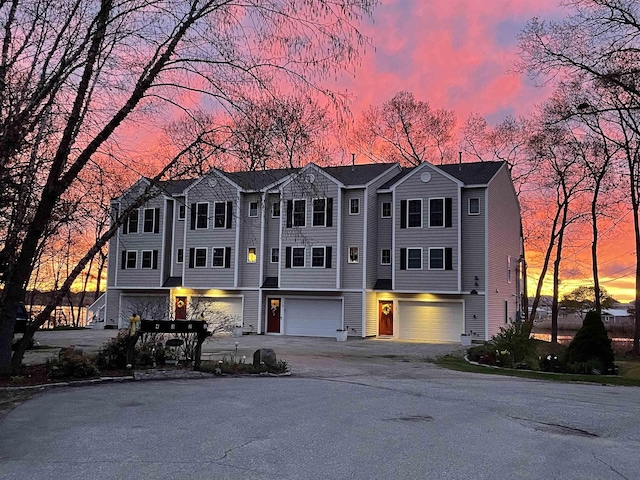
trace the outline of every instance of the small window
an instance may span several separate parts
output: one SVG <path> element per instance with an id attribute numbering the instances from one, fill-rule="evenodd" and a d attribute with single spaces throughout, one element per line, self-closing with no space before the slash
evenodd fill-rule
<path id="1" fill-rule="evenodd" d="M 135 209 L 130 213 L 128 218 L 127 221 L 127 233 L 138 233 L 139 214 L 139 210 Z"/>
<path id="2" fill-rule="evenodd" d="M 407 248 L 407 269 L 422 269 L 422 248 Z"/>
<path id="3" fill-rule="evenodd" d="M 155 226 L 155 208 L 145 208 L 144 211 L 143 231 L 146 233 L 150 233 L 154 232 Z"/>
<path id="4" fill-rule="evenodd" d="M 271 251 L 271 263 L 279 263 L 279 248 L 272 248 Z"/>
<path id="5" fill-rule="evenodd" d="M 153 255 L 152 251 L 142 251 L 141 254 L 141 268 L 146 269 L 151 269 L 152 267 L 152 255 Z"/>
<path id="6" fill-rule="evenodd" d="M 280 202 L 276 202 L 272 204 L 272 218 L 279 218 L 281 214 L 280 213 Z"/>
<path id="7" fill-rule="evenodd" d="M 381 265 L 390 265 L 391 263 L 391 250 L 389 249 L 382 249 L 381 252 Z"/>
<path id="8" fill-rule="evenodd" d="M 442 198 L 429 199 L 429 205 L 430 209 L 429 214 L 429 227 L 444 227 L 444 199 Z"/>
<path id="9" fill-rule="evenodd" d="M 419 199 L 415 200 L 408 200 L 407 217 L 407 224 L 409 228 L 418 228 L 422 227 L 422 200 Z"/>
<path id="10" fill-rule="evenodd" d="M 355 215 L 359 214 L 359 198 L 354 198 L 350 199 L 350 215 Z"/>
<path id="11" fill-rule="evenodd" d="M 208 209 L 209 203 L 196 203 L 196 229 L 208 229 Z"/>
<path id="12" fill-rule="evenodd" d="M 178 248 L 180 249 L 177 249 L 177 258 L 176 262 L 180 264 L 182 264 L 184 261 L 184 251 L 182 248 Z"/>
<path id="13" fill-rule="evenodd" d="M 214 228 L 226 228 L 226 206 L 225 202 L 214 202 Z"/>
<path id="14" fill-rule="evenodd" d="M 509 254 L 507 257 L 507 282 L 510 283 L 511 283 L 512 279 L 511 275 L 512 267 L 511 257 Z"/>
<path id="15" fill-rule="evenodd" d="M 468 202 L 468 215 L 479 215 L 480 213 L 480 199 L 478 198 L 470 198 Z"/>
<path id="16" fill-rule="evenodd" d="M 391 218 L 392 215 L 391 202 L 383 202 L 381 206 L 381 217 L 384 218 Z"/>
<path id="17" fill-rule="evenodd" d="M 306 224 L 306 200 L 293 200 L 293 227 L 304 227 Z"/>
<path id="18" fill-rule="evenodd" d="M 249 217 L 257 217 L 258 215 L 258 202 L 250 202 L 249 205 Z"/>
<path id="19" fill-rule="evenodd" d="M 353 263 L 351 264 L 359 263 L 359 247 L 349 247 L 348 263 Z"/>
<path id="20" fill-rule="evenodd" d="M 257 248 L 255 247 L 248 247 L 247 252 L 247 263 L 256 263 L 257 259 Z"/>
<path id="21" fill-rule="evenodd" d="M 207 265 L 207 249 L 205 248 L 195 248 L 195 259 L 194 263 L 195 267 L 206 267 Z"/>
<path id="22" fill-rule="evenodd" d="M 325 247 L 312 247 L 312 267 L 320 267 L 325 268 Z"/>
<path id="23" fill-rule="evenodd" d="M 326 203 L 327 205 L 326 199 L 313 199 L 313 211 L 312 226 L 326 226 Z"/>
<path id="24" fill-rule="evenodd" d="M 137 251 L 127 251 L 126 254 L 126 268 L 129 269 L 133 269 L 137 268 Z"/>
<path id="25" fill-rule="evenodd" d="M 178 218 L 178 220 L 184 220 L 186 215 L 186 206 L 184 205 L 179 205 Z"/>
<path id="26" fill-rule="evenodd" d="M 305 267 L 305 248 L 301 247 L 292 247 L 292 267 Z"/>
<path id="27" fill-rule="evenodd" d="M 212 261 L 212 266 L 215 267 L 224 267 L 224 248 L 213 248 L 212 253 L 213 256 Z"/>
<path id="28" fill-rule="evenodd" d="M 445 263 L 444 248 L 429 248 L 429 270 L 445 270 Z"/>

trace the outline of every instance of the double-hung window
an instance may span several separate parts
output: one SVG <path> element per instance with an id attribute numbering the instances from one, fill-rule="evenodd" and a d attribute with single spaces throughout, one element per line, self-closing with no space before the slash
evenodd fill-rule
<path id="1" fill-rule="evenodd" d="M 126 269 L 135 269 L 137 266 L 137 251 L 126 251 Z"/>
<path id="2" fill-rule="evenodd" d="M 392 214 L 391 202 L 382 202 L 381 207 L 381 217 L 384 218 L 391 218 Z"/>
<path id="3" fill-rule="evenodd" d="M 280 202 L 278 201 L 272 204 L 272 218 L 279 218 L 280 216 Z"/>
<path id="4" fill-rule="evenodd" d="M 271 263 L 279 263 L 279 248 L 272 248 L 271 251 Z"/>
<path id="5" fill-rule="evenodd" d="M 349 211 L 350 215 L 358 215 L 359 213 L 359 198 L 354 198 L 350 199 L 350 209 Z"/>
<path id="6" fill-rule="evenodd" d="M 326 226 L 326 203 L 327 205 L 326 199 L 313 199 L 313 211 L 312 226 Z"/>
<path id="7" fill-rule="evenodd" d="M 250 202 L 249 205 L 249 217 L 257 217 L 258 215 L 258 202 Z"/>
<path id="8" fill-rule="evenodd" d="M 429 270 L 453 270 L 453 261 L 452 248 L 436 247 L 429 247 Z"/>
<path id="9" fill-rule="evenodd" d="M 444 227 L 444 198 L 433 198 L 429 200 L 430 205 L 429 206 L 429 227 Z"/>
<path id="10" fill-rule="evenodd" d="M 224 248 L 218 248 L 214 247 L 212 250 L 212 266 L 215 267 L 225 267 L 224 262 L 225 252 Z"/>
<path id="11" fill-rule="evenodd" d="M 414 200 L 408 200 L 407 205 L 407 224 L 409 228 L 415 227 L 417 228 L 422 227 L 422 199 L 416 199 Z"/>
<path id="12" fill-rule="evenodd" d="M 208 229 L 208 210 L 209 204 L 205 202 L 203 203 L 196 203 L 196 229 Z"/>
<path id="13" fill-rule="evenodd" d="M 316 267 L 325 268 L 325 247 L 312 247 L 312 261 L 311 266 Z"/>
<path id="14" fill-rule="evenodd" d="M 359 247 L 356 247 L 352 246 L 348 248 L 348 263 L 353 263 L 351 264 L 359 263 Z"/>
<path id="15" fill-rule="evenodd" d="M 129 215 L 125 224 L 123 233 L 138 233 L 139 214 L 139 210 L 135 208 Z"/>
<path id="16" fill-rule="evenodd" d="M 382 249 L 381 252 L 381 265 L 390 265 L 391 263 L 391 250 L 389 249 Z"/>
<path id="17" fill-rule="evenodd" d="M 422 269 L 422 248 L 407 248 L 407 269 Z"/>
<path id="18" fill-rule="evenodd" d="M 194 251 L 195 256 L 194 263 L 195 267 L 199 268 L 202 267 L 206 267 L 207 265 L 207 248 L 195 248 Z"/>
<path id="19" fill-rule="evenodd" d="M 304 227 L 306 224 L 306 202 L 303 198 L 298 200 L 293 200 L 293 227 Z"/>
<path id="20" fill-rule="evenodd" d="M 226 228 L 226 210 L 227 210 L 225 202 L 215 202 L 214 207 L 214 228 Z"/>
<path id="21" fill-rule="evenodd" d="M 469 198 L 468 205 L 468 215 L 479 215 L 480 213 L 480 199 L 478 198 Z"/>
<path id="22" fill-rule="evenodd" d="M 305 267 L 305 247 L 292 247 L 292 258 L 291 263 L 292 267 Z"/>

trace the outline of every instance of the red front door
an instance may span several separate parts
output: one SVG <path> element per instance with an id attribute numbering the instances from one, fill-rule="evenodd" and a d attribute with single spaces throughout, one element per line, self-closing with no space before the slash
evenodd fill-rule
<path id="1" fill-rule="evenodd" d="M 175 310 L 175 320 L 186 320 L 187 312 L 187 297 L 176 297 Z"/>
<path id="2" fill-rule="evenodd" d="M 393 301 L 379 301 L 379 335 L 393 335 Z"/>
<path id="3" fill-rule="evenodd" d="M 266 333 L 280 333 L 280 326 L 281 310 L 280 308 L 281 302 L 280 298 L 271 298 L 268 300 L 267 313 L 267 326 Z"/>

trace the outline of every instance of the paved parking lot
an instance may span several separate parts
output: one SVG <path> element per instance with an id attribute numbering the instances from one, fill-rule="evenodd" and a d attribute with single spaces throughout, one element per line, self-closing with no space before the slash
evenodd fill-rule
<path id="1" fill-rule="evenodd" d="M 418 378 L 428 375 L 437 375 L 440 369 L 425 362 L 444 354 L 463 352 L 464 348 L 457 344 L 434 344 L 386 339 L 365 339 L 351 338 L 346 342 L 339 342 L 330 338 L 292 337 L 261 335 L 245 335 L 237 338 L 229 336 L 214 337 L 206 341 L 203 347 L 203 358 L 215 360 L 236 355 L 240 358 L 244 355 L 249 363 L 256 349 L 261 348 L 270 348 L 274 350 L 278 358 L 288 361 L 295 375 L 317 377 L 331 377 L 361 375 L 371 375 L 396 377 L 400 375 L 410 378 Z M 72 345 L 82 348 L 88 353 L 94 353 L 106 342 L 118 333 L 114 330 L 78 330 L 74 331 L 41 331 L 36 334 L 36 340 L 42 345 L 52 346 L 52 349 L 28 351 L 24 363 L 42 363 L 48 358 L 57 354 L 59 348 Z"/>
<path id="2" fill-rule="evenodd" d="M 243 479 L 440 479 L 473 480 L 561 478 L 565 480 L 638 478 L 640 467 L 640 396 L 638 388 L 565 384 L 447 371 L 423 360 L 436 355 L 461 350 L 458 345 L 437 345 L 381 340 L 351 340 L 343 344 L 330 339 L 245 336 L 237 339 L 229 337 L 208 342 L 205 352 L 213 356 L 234 354 L 238 341 L 238 355 L 250 355 L 258 347 L 274 348 L 278 355 L 291 363 L 295 375 L 284 378 L 219 378 L 122 383 L 48 391 L 22 404 L 0 420 L 0 476 L 4 479 Z M 39 332 L 40 342 L 65 346 L 72 343 L 91 351 L 116 332 Z"/>

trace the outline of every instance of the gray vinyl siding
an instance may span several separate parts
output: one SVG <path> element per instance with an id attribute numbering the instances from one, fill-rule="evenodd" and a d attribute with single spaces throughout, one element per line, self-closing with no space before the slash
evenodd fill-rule
<path id="1" fill-rule="evenodd" d="M 362 297 L 363 293 L 357 292 L 346 292 L 343 296 L 344 322 L 345 328 L 348 328 L 348 335 L 353 336 L 362 336 L 362 306 L 363 308 Z"/>
<path id="2" fill-rule="evenodd" d="M 374 204 L 376 208 L 375 214 L 377 225 L 376 231 L 369 230 L 369 238 L 375 237 L 373 242 L 376 246 L 375 251 L 369 253 L 373 256 L 375 253 L 374 263 L 371 264 L 371 269 L 367 274 L 375 273 L 375 278 L 373 278 L 374 285 L 377 279 L 391 279 L 393 265 L 381 265 L 381 253 L 382 249 L 392 249 L 392 231 L 394 223 L 394 210 L 392 205 L 392 218 L 381 218 L 382 207 L 382 203 L 387 202 L 392 203 L 393 199 L 391 194 L 379 194 L 377 200 Z M 370 288 L 374 286 L 370 285 L 371 278 L 368 278 L 367 287 Z M 396 258 L 399 262 L 399 257 Z"/>
<path id="3" fill-rule="evenodd" d="M 505 326 L 505 302 L 507 302 L 507 320 L 515 320 L 516 308 L 516 267 L 520 252 L 520 214 L 517 199 L 507 169 L 503 167 L 496 175 L 489 184 L 488 195 L 488 259 L 489 263 L 488 280 L 488 337 L 495 335 L 501 326 Z M 507 256 L 511 256 L 511 284 L 507 280 Z"/>
<path id="4" fill-rule="evenodd" d="M 377 292 L 371 291 L 366 291 L 366 299 L 365 306 L 366 310 L 365 331 L 363 336 L 376 336 L 378 333 L 378 296 Z"/>
<path id="5" fill-rule="evenodd" d="M 265 240 L 263 256 L 265 277 L 277 277 L 279 263 L 271 263 L 271 252 L 272 248 L 279 248 L 280 234 L 280 217 L 272 218 L 272 204 L 281 202 L 280 201 L 279 195 L 271 194 L 267 195 L 265 218 Z M 284 210 L 281 205 L 281 216 Z M 280 258 L 282 261 L 282 252 L 280 252 Z M 286 211 L 284 213 L 286 216 Z"/>
<path id="6" fill-rule="evenodd" d="M 395 235 L 395 290 L 426 291 L 458 291 L 458 217 L 456 213 L 459 207 L 458 202 L 458 186 L 454 181 L 446 177 L 438 171 L 427 167 L 410 176 L 395 189 L 395 204 L 393 208 Z M 452 227 L 448 228 L 440 227 L 429 227 L 429 202 L 430 198 L 452 198 Z M 401 229 L 401 221 L 400 217 L 401 201 L 410 199 L 422 199 L 422 227 L 418 227 Z M 429 270 L 428 257 L 428 247 L 437 247 L 452 248 L 453 270 Z M 400 248 L 422 248 L 422 270 L 400 270 Z M 431 172 L 432 178 L 428 183 L 421 182 L 421 172 Z"/>
<path id="7" fill-rule="evenodd" d="M 240 230 L 240 237 L 238 257 L 239 273 L 239 286 L 246 287 L 257 287 L 261 285 L 260 272 L 260 263 L 262 260 L 262 254 L 260 251 L 261 223 L 262 213 L 262 196 L 259 194 L 243 194 L 241 198 L 240 218 L 238 223 Z M 257 255 L 256 263 L 248 263 L 248 247 L 255 247 Z M 249 217 L 249 204 L 252 202 L 258 202 L 258 211 L 256 217 Z"/>
<path id="8" fill-rule="evenodd" d="M 485 292 L 485 223 L 486 218 L 485 203 L 486 188 L 475 188 L 473 189 L 463 189 L 462 194 L 462 205 L 461 220 L 462 228 L 461 232 L 462 236 L 462 290 L 468 292 L 472 290 L 479 292 Z M 478 198 L 480 203 L 480 215 L 468 215 L 468 203 L 470 198 Z"/>
<path id="9" fill-rule="evenodd" d="M 174 240 L 172 255 L 173 269 L 172 276 L 182 276 L 183 272 L 183 263 L 178 263 L 177 253 L 178 249 L 184 249 L 184 233 L 189 221 L 189 209 L 185 206 L 185 219 L 181 220 L 178 217 L 180 205 L 185 205 L 185 201 L 185 197 L 177 197 L 174 203 L 174 219 L 173 224 L 175 227 L 175 231 L 173 236 Z M 187 258 L 185 254 L 184 258 Z"/>
<path id="10" fill-rule="evenodd" d="M 121 287 L 157 287 L 161 286 L 163 282 L 162 278 L 161 263 L 163 230 L 164 202 L 164 197 L 155 197 L 139 208 L 138 232 L 123 234 L 123 227 L 119 227 L 119 247 L 116 262 L 116 268 L 118 268 L 118 273 L 117 284 Z M 144 211 L 148 208 L 160 208 L 160 218 L 159 233 L 149 232 L 143 232 L 144 218 Z M 158 251 L 158 269 L 151 268 L 147 269 L 142 269 L 142 251 Z M 121 269 L 121 257 L 124 251 L 137 251 L 136 269 Z M 126 208 L 126 204 L 122 204 L 122 208 Z"/>
<path id="11" fill-rule="evenodd" d="M 338 216 L 338 187 L 336 183 L 322 173 L 313 169 L 307 170 L 316 176 L 312 185 L 304 181 L 305 174 L 298 177 L 283 187 L 283 198 L 281 215 L 284 215 L 283 221 L 282 244 L 280 252 L 281 271 L 280 288 L 314 288 L 319 289 L 336 287 L 337 230 Z M 312 226 L 313 208 L 313 198 L 333 198 L 332 227 Z M 306 226 L 286 228 L 287 200 L 306 199 Z M 312 246 L 332 246 L 332 259 L 331 268 L 311 268 L 311 250 Z M 305 267 L 286 268 L 286 247 L 305 247 Z"/>
<path id="12" fill-rule="evenodd" d="M 116 280 L 116 271 L 119 267 L 118 260 L 119 262 L 118 247 L 117 248 L 120 232 L 120 228 L 117 233 L 109 240 L 108 247 L 108 251 L 109 253 L 107 261 L 107 287 L 115 286 Z M 117 203 L 111 203 L 111 220 L 112 224 L 117 219 L 119 208 Z"/>
<path id="13" fill-rule="evenodd" d="M 341 288 L 362 288 L 364 258 L 363 260 L 364 218 L 363 206 L 364 204 L 364 190 L 344 190 L 342 202 L 342 267 L 341 272 L 342 276 L 341 283 Z M 359 263 L 349 263 L 349 247 L 358 247 L 359 251 Z M 350 203 L 351 199 L 359 199 L 360 213 L 356 215 L 350 215 Z"/>
<path id="14" fill-rule="evenodd" d="M 485 339 L 485 305 L 486 297 L 483 295 L 464 295 L 465 303 L 465 333 L 469 334 L 473 333 L 474 334 L 474 338 Z M 475 337 L 476 333 L 479 337 Z"/>
<path id="15" fill-rule="evenodd" d="M 258 331 L 259 311 L 258 313 L 259 294 L 258 290 L 245 291 L 242 292 L 243 300 L 243 332 L 255 333 Z"/>
<path id="16" fill-rule="evenodd" d="M 107 292 L 106 307 L 105 315 L 106 323 L 113 325 L 113 324 L 118 325 L 120 300 L 120 295 L 121 291 L 117 289 L 113 288 L 109 288 Z"/>
<path id="17" fill-rule="evenodd" d="M 162 275 L 162 279 L 163 283 L 171 275 L 172 267 L 172 242 L 174 222 L 174 218 L 175 202 L 170 199 L 165 199 L 165 217 L 161 216 L 160 220 L 166 229 L 164 233 L 164 250 L 162 254 L 163 261 L 162 266 L 163 270 Z"/>
<path id="18" fill-rule="evenodd" d="M 188 191 L 186 199 L 187 207 L 186 211 L 185 228 L 187 229 L 184 256 L 185 266 L 183 283 L 184 287 L 199 288 L 234 288 L 236 252 L 236 229 L 239 221 L 236 217 L 237 195 L 237 189 L 223 178 L 217 175 L 213 175 L 202 179 Z M 215 202 L 226 202 L 231 201 L 233 205 L 232 212 L 232 228 L 214 228 L 214 208 Z M 202 202 L 208 202 L 208 228 L 191 230 L 191 206 Z M 229 268 L 217 267 L 212 267 L 212 250 L 214 248 L 231 248 L 231 263 Z M 207 267 L 189 268 L 189 256 L 191 248 L 207 248 Z M 212 178 L 216 180 L 215 186 L 211 186 L 209 180 Z"/>

